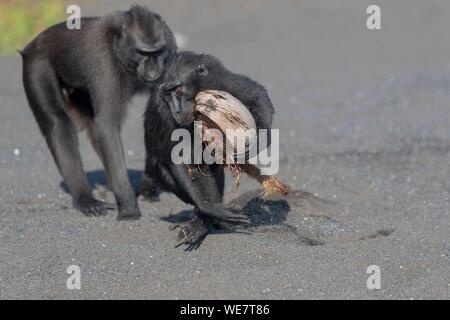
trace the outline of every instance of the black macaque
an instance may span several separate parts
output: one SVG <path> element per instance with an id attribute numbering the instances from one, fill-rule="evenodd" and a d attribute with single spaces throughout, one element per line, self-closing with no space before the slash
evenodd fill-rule
<path id="1" fill-rule="evenodd" d="M 175 39 L 170 29 L 159 15 L 139 6 L 135 6 L 126 12 L 119 12 L 103 17 L 81 18 L 81 30 L 69 30 L 64 23 L 53 26 L 36 37 L 21 53 L 23 60 L 23 82 L 28 101 L 58 168 L 73 198 L 74 206 L 88 216 L 98 216 L 106 214 L 110 206 L 93 198 L 91 187 L 84 172 L 78 146 L 77 130 L 87 129 L 92 145 L 102 161 L 108 178 L 108 183 L 115 195 L 119 212 L 118 219 L 138 219 L 140 215 L 136 195 L 128 178 L 120 132 L 121 126 L 126 113 L 126 105 L 135 94 L 149 92 L 158 82 L 164 72 L 166 60 L 176 52 Z"/>
<path id="2" fill-rule="evenodd" d="M 176 226 L 180 228 L 179 237 L 180 245 L 186 245 L 188 251 L 198 248 L 208 233 L 216 226 L 244 225 L 249 224 L 249 218 L 223 204 L 224 184 L 224 169 L 222 165 L 216 164 L 211 165 L 201 164 L 197 171 L 186 165 L 175 165 L 171 159 L 171 150 L 177 142 L 171 142 L 171 134 L 175 128 L 187 128 L 193 131 L 193 110 L 196 96 L 201 90 L 212 89 L 226 91 L 242 101 L 249 109 L 255 119 L 258 129 L 271 129 L 274 110 L 266 89 L 246 76 L 235 74 L 226 69 L 218 59 L 209 55 L 183 51 L 179 53 L 168 63 L 164 77 L 164 83 L 155 91 L 155 98 L 150 100 L 145 113 L 145 139 L 147 156 L 146 163 L 146 175 L 144 179 L 148 182 L 149 189 L 172 192 L 185 202 L 195 206 L 194 215 L 190 221 Z"/>

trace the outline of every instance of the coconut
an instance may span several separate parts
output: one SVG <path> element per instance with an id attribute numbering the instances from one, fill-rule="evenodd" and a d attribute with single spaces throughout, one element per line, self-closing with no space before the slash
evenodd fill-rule
<path id="1" fill-rule="evenodd" d="M 204 138 L 207 133 L 209 142 L 214 142 L 205 145 L 210 149 L 214 148 L 223 150 L 226 164 L 234 164 L 236 159 L 245 159 L 250 150 L 257 150 L 257 129 L 255 121 L 252 115 L 246 107 L 237 99 L 227 92 L 215 90 L 206 90 L 201 92 L 196 96 L 195 103 L 195 119 L 202 122 L 202 127 Z M 236 134 L 235 136 L 231 135 L 227 135 L 227 130 L 233 130 Z M 220 137 L 216 131 L 210 129 L 218 129 L 221 133 Z M 239 144 L 239 138 L 243 140 Z"/>
<path id="2" fill-rule="evenodd" d="M 215 158 L 223 156 L 224 164 L 229 168 L 231 173 L 235 178 L 237 185 L 239 185 L 240 175 L 242 171 L 262 184 L 264 196 L 284 196 L 288 194 L 289 187 L 273 176 L 262 176 L 259 168 L 250 164 L 242 164 L 235 159 L 244 159 L 256 149 L 258 140 L 256 123 L 252 115 L 243 103 L 232 95 L 226 92 L 217 90 L 206 90 L 198 93 L 195 100 L 194 116 L 196 121 L 199 123 L 203 132 L 203 147 L 213 151 L 222 150 L 222 154 L 215 154 Z M 236 136 L 229 136 L 230 130 L 238 130 Z M 239 143 L 240 138 L 245 138 L 245 143 Z"/>

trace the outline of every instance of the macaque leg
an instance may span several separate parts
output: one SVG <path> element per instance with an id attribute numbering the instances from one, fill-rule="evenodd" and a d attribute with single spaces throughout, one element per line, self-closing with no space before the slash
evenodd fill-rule
<path id="1" fill-rule="evenodd" d="M 81 158 L 78 146 L 78 141 L 77 130 L 73 122 L 68 113 L 68 108 L 62 94 L 62 90 L 55 75 L 51 70 L 51 67 L 44 61 L 31 61 L 24 64 L 24 86 L 29 102 L 42 133 L 45 138 L 57 166 L 73 198 L 73 202 L 74 206 L 88 216 L 96 216 L 105 215 L 109 209 L 108 205 L 95 199 L 92 194 L 92 189 L 83 170 Z M 33 78 L 26 76 L 31 73 L 30 69 L 39 76 Z"/>

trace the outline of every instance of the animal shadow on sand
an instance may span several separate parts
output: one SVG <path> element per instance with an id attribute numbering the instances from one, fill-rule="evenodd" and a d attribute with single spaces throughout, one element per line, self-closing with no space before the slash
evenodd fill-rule
<path id="1" fill-rule="evenodd" d="M 255 191 L 246 193 L 235 199 L 230 202 L 231 208 L 242 211 L 249 217 L 251 221 L 250 225 L 233 230 L 217 230 L 217 233 L 226 233 L 244 231 L 263 225 L 274 225 L 282 223 L 286 218 L 290 210 L 288 202 L 283 199 L 264 199 L 259 196 L 260 191 Z M 182 223 L 187 221 L 192 218 L 193 210 L 184 210 L 179 213 L 168 217 L 161 217 L 162 220 L 172 223 Z"/>
<path id="2" fill-rule="evenodd" d="M 336 211 L 341 209 L 338 203 L 328 200 L 322 199 L 308 192 L 299 190 L 291 190 L 287 196 L 282 198 L 265 198 L 261 196 L 261 190 L 254 190 L 243 193 L 229 202 L 230 207 L 241 211 L 249 217 L 251 222 L 248 226 L 229 229 L 212 230 L 211 234 L 245 233 L 250 234 L 262 234 L 269 235 L 280 241 L 293 242 L 301 246 L 318 246 L 323 245 L 334 237 L 351 238 L 351 240 L 368 240 L 386 237 L 393 233 L 395 229 L 383 229 L 355 239 L 352 236 L 353 230 L 350 226 L 335 219 Z M 115 205 L 114 194 L 108 190 L 106 173 L 102 170 L 87 172 L 88 181 L 94 188 L 94 197 Z M 159 218 L 174 225 L 186 222 L 192 218 L 193 210 L 185 210 L 165 217 Z M 142 170 L 127 170 L 133 189 L 138 192 L 142 175 Z M 67 185 L 62 181 L 59 186 L 68 193 Z"/>
<path id="3" fill-rule="evenodd" d="M 300 245 L 309 246 L 324 245 L 323 241 L 318 239 L 313 235 L 297 228 L 293 224 L 288 221 L 289 214 L 295 206 L 294 211 L 298 211 L 298 209 L 313 207 L 319 207 L 325 205 L 332 205 L 332 203 L 316 197 L 312 194 L 307 192 L 296 190 L 292 190 L 288 196 L 283 198 L 263 198 L 261 195 L 261 190 L 252 190 L 244 193 L 230 201 L 229 205 L 234 209 L 241 211 L 249 217 L 251 221 L 250 225 L 243 227 L 239 227 L 232 229 L 227 229 L 215 230 L 210 233 L 215 234 L 240 233 L 260 233 L 258 234 L 268 233 L 289 234 L 289 238 Z M 173 224 L 179 224 L 187 221 L 192 218 L 193 210 L 184 210 L 176 214 L 165 217 L 161 217 L 162 220 Z"/>
<path id="4" fill-rule="evenodd" d="M 107 198 L 114 195 L 105 195 L 109 191 L 106 174 L 104 170 L 96 170 L 92 171 L 86 173 L 89 182 L 94 189 L 94 192 L 98 192 L 102 194 L 101 198 Z M 138 170 L 133 170 L 128 170 L 128 175 L 132 185 L 136 193 L 138 192 L 140 183 L 143 173 L 142 171 Z M 69 193 L 68 187 L 64 181 L 60 181 L 60 186 L 63 191 Z M 101 200 L 107 200 L 103 199 Z"/>

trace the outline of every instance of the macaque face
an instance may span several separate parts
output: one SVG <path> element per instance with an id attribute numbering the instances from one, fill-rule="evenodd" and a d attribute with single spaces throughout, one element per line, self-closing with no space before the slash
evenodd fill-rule
<path id="1" fill-rule="evenodd" d="M 120 47 L 119 54 L 126 56 L 126 64 L 136 72 L 140 80 L 144 82 L 155 82 L 163 75 L 165 67 L 165 62 L 171 53 L 169 49 L 174 47 L 174 44 L 170 45 L 170 43 L 174 39 L 168 39 L 165 25 L 157 14 L 148 14 L 148 12 L 133 12 L 131 9 L 127 14 L 124 22 L 122 23 L 120 37 L 118 42 Z"/>
<path id="2" fill-rule="evenodd" d="M 204 64 L 200 62 L 193 64 L 182 64 L 178 61 L 169 66 L 163 85 L 160 88 L 160 93 L 162 96 L 164 101 L 169 108 L 174 119 L 178 125 L 186 125 L 193 122 L 193 115 L 195 104 L 195 100 L 196 96 L 201 89 L 201 84 L 208 72 Z"/>
<path id="3" fill-rule="evenodd" d="M 196 94 L 195 90 L 192 86 L 186 85 L 181 82 L 174 82 L 170 83 L 164 83 L 160 88 L 160 93 L 164 102 L 169 108 L 173 118 L 178 125 L 187 125 L 193 122 L 193 113 L 195 105 L 195 96 Z"/>

